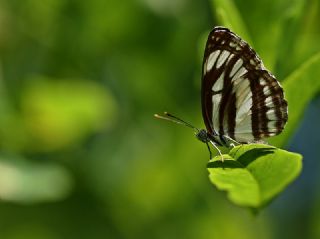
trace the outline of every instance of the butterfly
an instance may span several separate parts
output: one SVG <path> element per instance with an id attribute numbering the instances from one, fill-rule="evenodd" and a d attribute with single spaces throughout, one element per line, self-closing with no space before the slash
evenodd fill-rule
<path id="1" fill-rule="evenodd" d="M 288 104 L 284 97 L 283 89 L 272 73 L 265 68 L 262 61 L 257 54 L 249 45 L 237 35 L 225 27 L 214 27 L 207 38 L 202 67 L 201 98 L 202 114 L 206 129 L 199 129 L 171 114 L 166 112 L 162 115 L 155 114 L 155 117 L 162 119 L 169 120 L 189 127 L 195 130 L 196 136 L 199 140 L 207 144 L 211 159 L 212 155 L 209 144 L 216 148 L 223 160 L 221 152 L 217 146 L 231 147 L 240 144 L 259 142 L 263 139 L 269 137 L 274 136 L 282 132 L 288 119 Z"/>

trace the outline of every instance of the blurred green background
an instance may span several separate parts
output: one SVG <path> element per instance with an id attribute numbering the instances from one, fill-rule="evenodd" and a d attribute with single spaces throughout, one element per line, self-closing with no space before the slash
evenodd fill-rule
<path id="1" fill-rule="evenodd" d="M 320 101 L 316 98 L 310 103 L 286 147 L 304 155 L 304 168 L 301 176 L 266 208 L 255 217 L 249 210 L 233 206 L 226 198 L 224 193 L 216 190 L 209 181 L 206 167 L 208 153 L 205 145 L 195 139 L 191 130 L 152 119 L 154 113 L 169 111 L 203 128 L 200 106 L 200 85 L 202 56 L 207 33 L 216 25 L 226 22 L 240 30 L 239 34 L 253 45 L 268 67 L 281 80 L 320 50 L 320 2 L 316 0 L 261 0 L 216 1 L 166 0 L 107 1 L 99 0 L 84 1 L 66 0 L 0 0 L 0 239 L 117 238 L 262 238 L 320 238 L 320 213 L 319 154 L 316 149 L 320 140 L 319 120 L 320 114 Z M 319 75 L 314 75 L 314 81 L 319 81 Z"/>

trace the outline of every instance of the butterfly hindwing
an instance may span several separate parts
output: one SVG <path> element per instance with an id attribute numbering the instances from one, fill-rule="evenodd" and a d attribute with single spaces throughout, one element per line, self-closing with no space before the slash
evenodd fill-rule
<path id="1" fill-rule="evenodd" d="M 260 59 L 256 53 L 246 42 L 226 28 L 216 27 L 209 35 L 205 51 L 203 65 L 202 91 L 201 95 L 202 99 L 202 111 L 205 124 L 209 134 L 229 136 L 239 142 L 250 142 L 275 135 L 281 132 L 287 120 L 287 103 L 284 98 L 283 91 L 279 83 L 271 73 L 265 69 Z"/>

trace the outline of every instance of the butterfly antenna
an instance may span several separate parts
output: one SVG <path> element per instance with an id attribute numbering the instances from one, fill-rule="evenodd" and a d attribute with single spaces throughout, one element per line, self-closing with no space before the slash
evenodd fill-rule
<path id="1" fill-rule="evenodd" d="M 186 126 L 195 130 L 195 131 L 199 132 L 200 130 L 189 123 L 171 114 L 167 112 L 164 112 L 164 115 L 153 114 L 155 115 L 153 116 L 159 119 L 167 120 L 172 122 Z"/>

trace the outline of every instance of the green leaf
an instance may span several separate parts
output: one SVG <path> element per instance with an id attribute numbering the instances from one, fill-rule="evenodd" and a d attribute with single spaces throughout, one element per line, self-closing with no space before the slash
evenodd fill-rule
<path id="1" fill-rule="evenodd" d="M 249 43 L 252 45 L 252 43 L 251 38 L 250 38 L 245 24 L 241 16 L 241 15 L 236 6 L 232 0 L 211 0 L 212 9 L 215 16 L 216 15 L 217 16 L 219 24 L 229 28 L 238 34 Z"/>
<path id="2" fill-rule="evenodd" d="M 290 137 L 294 134 L 295 130 L 299 125 L 304 114 L 304 112 L 308 104 L 320 90 L 320 82 L 317 78 L 320 74 L 320 53 L 318 53 L 302 65 L 295 71 L 284 80 L 283 85 L 285 96 L 288 102 L 289 119 L 287 124 L 284 130 L 280 135 L 268 140 L 272 144 L 281 147 L 285 145 L 288 141 Z"/>
<path id="3" fill-rule="evenodd" d="M 271 146 L 259 144 L 238 145 L 230 151 L 229 155 L 225 155 L 223 163 L 218 155 L 208 163 L 209 177 L 212 183 L 220 190 L 226 191 L 230 201 L 240 206 L 248 207 L 257 209 L 263 207 L 288 186 L 299 174 L 302 168 L 302 156 L 298 154 L 275 148 Z"/>
<path id="4" fill-rule="evenodd" d="M 300 19 L 307 17 L 303 15 L 305 15 L 307 7 L 309 8 L 312 4 L 304 1 L 295 1 L 281 14 L 277 13 L 274 17 L 270 16 L 271 19 L 277 19 L 272 26 L 264 28 L 266 29 L 278 27 L 280 31 L 276 36 L 273 32 L 268 32 L 268 35 L 264 35 L 264 40 L 268 41 L 269 36 L 277 37 L 277 45 L 274 45 L 273 47 L 276 58 L 275 67 L 275 71 L 276 75 L 279 80 L 283 79 L 291 72 L 300 64 L 302 59 L 307 59 L 305 55 L 306 51 L 304 38 L 310 38 L 310 36 L 306 31 L 305 33 L 306 22 Z M 266 46 L 263 50 L 268 50 Z M 310 50 L 310 46 L 306 47 Z M 293 39 L 289 42 L 288 39 Z M 303 52 L 303 55 L 300 53 Z M 290 58 L 290 61 L 287 59 Z M 286 44 L 282 43 L 286 42 Z"/>

